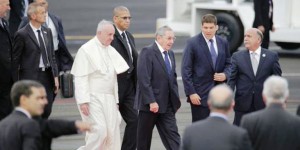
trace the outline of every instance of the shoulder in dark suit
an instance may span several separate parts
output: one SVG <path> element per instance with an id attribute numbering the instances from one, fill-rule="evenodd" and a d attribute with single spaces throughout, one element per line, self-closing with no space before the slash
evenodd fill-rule
<path id="1" fill-rule="evenodd" d="M 249 111 L 253 98 L 254 100 L 254 106 L 256 110 L 261 109 L 265 107 L 262 97 L 263 83 L 269 76 L 273 75 L 277 75 L 281 76 L 282 72 L 279 63 L 279 58 L 277 53 L 263 48 L 262 47 L 261 51 L 259 64 L 256 75 L 254 75 L 251 63 L 249 51 L 245 50 L 239 51 L 233 54 L 232 59 L 232 70 L 231 75 L 228 81 L 229 86 L 233 89 L 237 88 L 236 89 L 235 98 L 235 110 L 242 111 Z"/>
<path id="2" fill-rule="evenodd" d="M 126 91 L 128 90 L 128 85 L 127 80 L 129 80 L 134 83 L 134 90 L 136 87 L 136 81 L 137 79 L 136 74 L 137 62 L 138 54 L 135 47 L 135 42 L 134 38 L 130 32 L 126 31 L 125 32 L 129 41 L 131 47 L 132 53 L 132 58 L 133 60 L 131 65 L 130 56 L 127 49 L 129 49 L 127 45 L 126 41 L 123 40 L 116 27 L 117 26 L 114 26 L 115 28 L 114 40 L 112 41 L 111 46 L 115 48 L 124 59 L 131 68 L 133 68 L 133 70 L 129 69 L 128 71 L 117 75 L 118 79 L 118 83 L 120 103 L 123 101 L 123 97 L 127 96 L 126 95 Z M 133 78 L 133 82 L 132 80 Z"/>
<path id="3" fill-rule="evenodd" d="M 12 41 L 7 24 L 7 23 L 3 18 L 2 20 L 4 27 L 0 27 L 0 52 L 0 73 L 1 71 L 0 78 L 0 120 L 1 120 L 9 114 L 12 110 L 12 106 L 10 98 L 10 90 L 12 86 L 13 81 L 12 78 L 12 68 L 11 64 L 12 58 L 11 53 L 12 55 Z"/>
<path id="4" fill-rule="evenodd" d="M 214 73 L 220 73 L 224 72 L 228 80 L 230 72 L 230 53 L 228 47 L 228 42 L 218 36 L 215 35 L 218 49 L 218 55 L 217 59 L 216 66 L 214 66 L 212 61 L 210 52 L 204 37 L 201 33 L 188 40 L 185 48 L 182 60 L 182 67 L 181 69 L 185 92 L 187 96 L 197 93 L 201 98 L 201 105 L 207 107 L 207 99 L 210 89 L 218 83 L 213 80 Z"/>
<path id="5" fill-rule="evenodd" d="M 10 2 L 10 6 L 11 10 L 10 11 L 9 24 L 9 28 L 11 32 L 12 37 L 13 36 L 17 30 L 23 16 L 24 16 L 23 11 L 24 13 L 24 8 L 23 4 L 22 4 L 24 0 L 9 0 Z M 32 0 L 28 0 L 28 4 L 34 1 Z"/>
<path id="6" fill-rule="evenodd" d="M 71 70 L 72 66 L 74 60 L 67 48 L 66 43 L 64 32 L 61 19 L 57 16 L 51 13 L 48 13 L 49 16 L 54 24 L 56 31 L 58 35 L 58 39 L 59 43 L 58 44 L 58 48 L 55 52 L 57 62 L 58 70 L 60 71 L 64 71 Z M 20 29 L 26 26 L 29 22 L 29 21 L 28 17 L 23 17 L 21 22 L 19 26 L 19 30 Z"/>
<path id="7" fill-rule="evenodd" d="M 21 112 L 18 111 L 14 111 L 8 116 L 0 122 L 0 149 L 3 150 L 39 150 L 40 146 L 39 141 L 41 137 L 40 133 L 40 129 L 38 123 L 32 119 L 28 118 L 26 115 Z"/>
<path id="8" fill-rule="evenodd" d="M 15 81 L 21 79 L 28 79 L 37 80 L 37 77 L 39 68 L 39 64 L 41 53 L 39 46 L 39 44 L 36 38 L 30 25 L 28 23 L 24 28 L 20 29 L 16 34 L 14 40 L 13 53 L 12 58 L 13 56 L 13 76 Z M 52 71 L 53 78 L 58 76 L 58 71 L 55 56 L 53 49 L 53 45 L 52 36 L 51 30 L 42 26 L 42 32 L 44 37 L 46 49 L 47 49 L 48 59 L 49 59 Z"/>
<path id="9" fill-rule="evenodd" d="M 251 143 L 249 137 L 247 133 L 244 129 L 239 128 L 228 123 L 225 119 L 218 117 L 209 117 L 204 120 L 196 122 L 186 128 L 183 137 L 181 148 L 181 150 L 198 150 L 200 149 L 207 150 L 251 150 Z"/>
<path id="10" fill-rule="evenodd" d="M 262 25 L 267 29 L 269 30 L 272 29 L 273 23 L 273 15 L 272 13 L 271 18 L 269 17 L 270 1 L 270 0 L 254 0 L 254 8 L 255 16 L 253 24 L 253 27 L 257 27 Z M 271 5 L 273 6 L 273 2 L 271 0 Z"/>
<path id="11" fill-rule="evenodd" d="M 155 42 L 153 45 L 143 48 L 139 56 L 137 69 L 138 83 L 136 99 L 135 103 L 135 107 L 137 110 L 141 110 L 145 111 L 150 112 L 149 107 L 149 103 L 157 102 L 159 106 L 159 113 L 163 113 L 166 112 L 168 106 L 168 102 L 171 102 L 174 113 L 178 110 L 181 105 L 178 93 L 177 76 L 176 71 L 176 66 L 174 54 L 172 51 L 169 51 L 169 56 L 171 60 L 172 70 L 170 75 L 168 75 L 167 70 L 165 66 L 164 60 L 160 51 Z"/>
<path id="12" fill-rule="evenodd" d="M 248 131 L 250 139 L 252 142 L 254 149 L 259 150 L 284 150 L 282 149 L 291 150 L 298 150 L 300 147 L 299 138 L 300 140 L 300 118 L 292 115 L 285 111 L 281 105 L 282 104 L 271 104 L 268 108 L 255 112 L 245 115 L 242 119 L 241 123 L 241 127 L 245 128 Z"/>
<path id="13" fill-rule="evenodd" d="M 51 150 L 51 147 L 52 139 L 60 136 L 65 135 L 77 134 L 78 132 L 74 121 L 59 120 L 49 119 L 43 119 L 39 117 L 34 119 L 39 123 L 39 125 L 41 132 L 41 139 L 40 144 L 42 148 L 42 150 Z"/>
<path id="14" fill-rule="evenodd" d="M 192 121 L 194 122 L 205 118 L 209 115 L 209 111 L 207 103 L 208 95 L 209 91 L 216 85 L 223 82 L 213 80 L 215 73 L 224 73 L 228 81 L 230 73 L 230 52 L 228 46 L 228 42 L 217 35 L 215 36 L 217 48 L 218 53 L 215 65 L 214 65 L 209 48 L 205 39 L 203 35 L 205 33 L 201 33 L 188 40 L 183 54 L 181 70 L 185 93 L 187 97 L 187 101 L 190 102 L 192 113 Z M 193 105 L 190 101 L 190 95 L 197 94 L 201 99 L 201 105 Z"/>

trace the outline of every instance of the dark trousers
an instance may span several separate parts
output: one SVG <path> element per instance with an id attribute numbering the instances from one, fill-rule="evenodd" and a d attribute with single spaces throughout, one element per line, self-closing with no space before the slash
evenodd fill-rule
<path id="1" fill-rule="evenodd" d="M 261 47 L 264 48 L 268 49 L 270 40 L 270 28 L 266 28 L 265 26 L 265 32 L 263 34 L 264 38 L 263 36 L 263 40 L 261 44 Z"/>
<path id="2" fill-rule="evenodd" d="M 127 79 L 129 80 L 123 80 L 122 82 L 123 86 L 126 85 L 126 90 L 122 91 L 119 91 L 119 110 L 126 124 L 121 150 L 136 150 L 136 145 L 137 127 L 138 119 L 137 114 L 137 110 L 136 110 L 132 107 L 134 106 L 135 92 L 134 80 Z"/>
<path id="3" fill-rule="evenodd" d="M 176 122 L 175 113 L 173 112 L 171 107 L 168 107 L 168 109 L 166 113 L 155 113 L 143 111 L 139 111 L 138 120 L 138 125 L 137 146 L 137 150 L 150 150 L 151 146 L 152 134 L 154 126 L 155 124 L 166 150 L 177 150 L 179 149 L 180 141 L 180 136 L 178 132 L 178 128 Z"/>
<path id="4" fill-rule="evenodd" d="M 206 118 L 209 116 L 210 112 L 209 108 L 204 106 L 198 105 L 193 105 L 190 101 L 192 116 L 192 122 L 194 122 L 205 119 Z"/>
<path id="5" fill-rule="evenodd" d="M 51 68 L 49 68 L 44 71 L 41 71 L 41 69 L 38 73 L 38 81 L 45 87 L 47 95 L 48 103 L 45 107 L 44 109 L 44 113 L 42 114 L 42 118 L 43 118 L 47 119 L 50 115 L 52 110 L 52 106 L 54 101 L 55 96 L 54 95 L 54 78 L 52 74 Z"/>
<path id="6" fill-rule="evenodd" d="M 12 112 L 13 108 L 11 99 L 10 98 L 10 93 L 12 85 L 12 83 L 5 83 L 1 82 L 0 85 L 0 121 Z"/>
<path id="7" fill-rule="evenodd" d="M 246 114 L 256 111 L 254 104 L 254 99 L 252 99 L 252 101 L 250 109 L 246 111 L 236 111 L 235 109 L 235 114 L 233 124 L 237 126 L 240 126 L 240 124 L 242 117 Z"/>

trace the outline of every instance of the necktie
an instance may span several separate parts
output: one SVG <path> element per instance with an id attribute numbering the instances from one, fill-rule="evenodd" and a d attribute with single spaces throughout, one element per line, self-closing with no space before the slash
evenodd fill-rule
<path id="1" fill-rule="evenodd" d="M 258 60 L 256 58 L 257 53 L 253 52 L 251 54 L 251 61 L 252 67 L 254 74 L 255 75 L 256 75 L 258 67 Z"/>
<path id="2" fill-rule="evenodd" d="M 171 65 L 169 60 L 168 53 L 167 51 L 162 52 L 164 53 L 164 60 L 169 76 L 171 73 Z"/>
<path id="3" fill-rule="evenodd" d="M 41 36 L 41 34 L 40 30 L 37 30 L 38 34 L 38 41 L 39 39 L 40 48 L 42 55 L 42 59 L 45 67 L 49 67 L 50 66 L 49 63 L 46 50 L 44 42 Z"/>
<path id="4" fill-rule="evenodd" d="M 134 69 L 133 64 L 133 60 L 131 52 L 131 47 L 128 41 L 127 40 L 125 32 L 121 32 L 123 33 L 121 35 L 123 40 L 125 41 L 126 45 L 125 44 L 127 51 L 127 53 L 129 57 L 129 68 L 130 66 L 129 71 L 130 72 Z"/>
<path id="5" fill-rule="evenodd" d="M 210 49 L 211 57 L 213 62 L 213 66 L 215 67 L 217 58 L 217 54 L 213 45 L 214 45 L 213 42 L 214 42 L 213 39 L 208 40 L 210 41 Z"/>

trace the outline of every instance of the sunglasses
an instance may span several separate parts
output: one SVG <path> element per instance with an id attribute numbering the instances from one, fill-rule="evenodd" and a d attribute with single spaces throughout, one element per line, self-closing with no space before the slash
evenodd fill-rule
<path id="1" fill-rule="evenodd" d="M 128 16 L 130 17 L 119 17 L 118 15 L 118 17 L 123 19 L 124 20 L 128 20 L 126 19 L 131 20 L 132 17 Z"/>

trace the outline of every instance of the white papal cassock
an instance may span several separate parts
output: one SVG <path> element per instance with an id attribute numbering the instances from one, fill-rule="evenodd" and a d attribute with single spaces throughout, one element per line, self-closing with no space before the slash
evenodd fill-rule
<path id="1" fill-rule="evenodd" d="M 78 104 L 89 103 L 90 115 L 88 116 L 83 115 L 79 109 L 83 121 L 88 121 L 93 123 L 92 130 L 91 132 L 87 132 L 85 137 L 86 145 L 79 148 L 79 150 L 121 150 L 120 131 L 121 116 L 117 107 L 118 97 L 117 74 L 124 72 L 129 68 L 126 62 L 112 46 L 103 46 L 96 37 L 95 37 L 86 43 L 78 50 L 71 72 L 74 76 L 75 96 L 78 106 L 80 105 Z"/>

